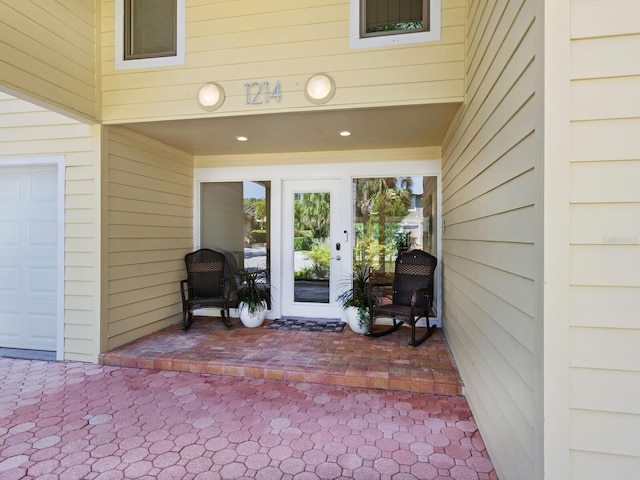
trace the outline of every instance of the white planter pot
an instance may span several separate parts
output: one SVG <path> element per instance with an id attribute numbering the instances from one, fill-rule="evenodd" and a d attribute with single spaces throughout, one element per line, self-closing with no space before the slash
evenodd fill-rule
<path id="1" fill-rule="evenodd" d="M 246 304 L 240 302 L 239 309 L 239 316 L 242 323 L 245 327 L 249 328 L 253 328 L 260 327 L 263 323 L 265 319 L 267 311 L 267 306 L 266 302 L 262 302 L 262 308 L 257 309 L 254 314 L 251 314 Z"/>
<path id="2" fill-rule="evenodd" d="M 359 321 L 359 309 L 356 307 L 348 307 L 346 310 L 346 315 L 348 324 L 351 330 L 357 333 L 363 334 L 368 332 L 368 325 L 360 326 Z M 368 318 L 368 312 L 367 315 Z"/>

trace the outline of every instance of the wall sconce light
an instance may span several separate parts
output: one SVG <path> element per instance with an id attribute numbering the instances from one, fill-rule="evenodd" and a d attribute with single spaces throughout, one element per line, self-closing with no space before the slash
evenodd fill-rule
<path id="1" fill-rule="evenodd" d="M 329 101 L 335 95 L 335 81 L 327 74 L 320 73 L 314 75 L 308 79 L 304 91 L 305 95 L 309 101 L 315 104 L 323 104 Z"/>
<path id="2" fill-rule="evenodd" d="M 219 84 L 211 82 L 204 85 L 199 89 L 198 96 L 198 102 L 202 108 L 208 111 L 213 111 L 219 108 L 223 103 L 225 99 L 225 93 L 223 88 Z"/>

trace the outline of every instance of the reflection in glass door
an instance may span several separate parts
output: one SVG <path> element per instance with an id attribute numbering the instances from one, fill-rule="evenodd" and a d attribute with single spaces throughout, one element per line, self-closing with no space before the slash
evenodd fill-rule
<path id="1" fill-rule="evenodd" d="M 337 222 L 337 207 L 339 203 L 339 180 L 294 180 L 286 181 L 283 193 L 284 209 L 283 249 L 284 295 L 283 314 L 289 316 L 337 318 L 341 315 L 336 300 L 335 281 L 339 274 L 339 263 L 341 259 Z"/>
<path id="2" fill-rule="evenodd" d="M 330 248 L 328 241 L 330 230 L 330 218 L 331 196 L 329 192 L 295 192 L 293 196 L 294 234 L 294 301 L 310 303 L 329 303 L 330 265 Z"/>

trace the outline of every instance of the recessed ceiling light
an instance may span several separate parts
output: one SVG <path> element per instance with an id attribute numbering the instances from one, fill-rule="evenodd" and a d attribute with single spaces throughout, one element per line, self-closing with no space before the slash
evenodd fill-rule
<path id="1" fill-rule="evenodd" d="M 340 136 L 347 137 L 351 135 L 351 132 L 349 131 L 340 131 L 339 134 Z"/>
<path id="2" fill-rule="evenodd" d="M 241 142 L 245 142 L 249 140 L 249 138 L 245 136 L 236 136 L 235 138 L 236 140 Z"/>

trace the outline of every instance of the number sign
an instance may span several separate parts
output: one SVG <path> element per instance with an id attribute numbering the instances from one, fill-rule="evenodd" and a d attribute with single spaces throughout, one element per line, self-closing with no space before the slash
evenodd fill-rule
<path id="1" fill-rule="evenodd" d="M 269 103 L 271 99 L 275 99 L 276 102 L 280 102 L 281 95 L 280 90 L 280 85 L 279 80 L 271 87 L 268 81 L 258 82 L 259 81 L 248 82 L 244 84 L 245 90 L 245 103 L 248 105 L 257 105 L 265 103 Z"/>

